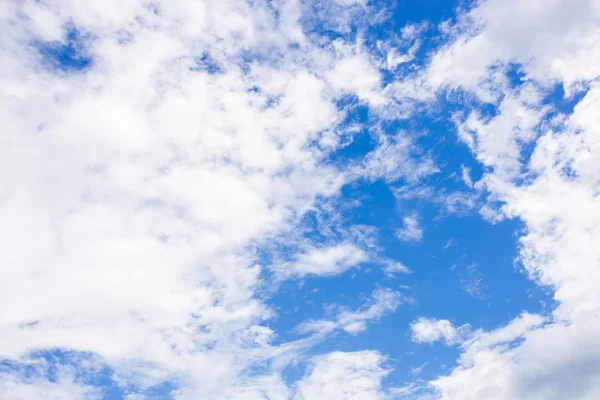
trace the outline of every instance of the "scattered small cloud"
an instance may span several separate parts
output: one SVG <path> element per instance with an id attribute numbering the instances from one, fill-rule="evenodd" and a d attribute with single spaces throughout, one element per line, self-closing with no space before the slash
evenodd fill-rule
<path id="1" fill-rule="evenodd" d="M 319 248 L 310 248 L 297 255 L 295 260 L 290 262 L 285 263 L 272 267 L 283 277 L 300 277 L 309 275 L 316 276 L 331 276 L 339 274 L 358 266 L 363 262 L 367 261 L 368 257 L 366 252 L 352 244 L 348 243 L 343 243 L 335 246 Z"/>
<path id="2" fill-rule="evenodd" d="M 474 188 L 474 184 L 471 177 L 471 169 L 463 165 L 461 165 L 462 178 L 464 183 L 470 188 Z"/>
<path id="3" fill-rule="evenodd" d="M 384 268 L 384 272 L 390 277 L 395 276 L 400 273 L 403 274 L 407 274 L 412 272 L 410 268 L 407 267 L 407 266 L 400 262 L 395 261 L 391 261 L 385 265 Z"/>
<path id="4" fill-rule="evenodd" d="M 460 274 L 460 284 L 463 289 L 471 296 L 477 298 L 483 298 L 485 290 L 487 286 L 484 279 L 482 274 L 479 271 L 477 264 L 473 263 L 466 267 L 463 273 Z"/>
<path id="5" fill-rule="evenodd" d="M 449 320 L 439 320 L 422 317 L 411 323 L 410 327 L 412 334 L 412 340 L 417 343 L 428 343 L 430 344 L 439 341 L 444 341 L 448 346 L 457 344 L 463 341 L 470 332 L 471 330 L 470 325 L 466 324 L 456 328 Z"/>
<path id="6" fill-rule="evenodd" d="M 399 240 L 406 242 L 418 242 L 422 240 L 423 234 L 423 229 L 419 226 L 419 222 L 416 214 L 412 214 L 403 218 L 403 227 L 396 231 L 396 235 Z"/>
<path id="7" fill-rule="evenodd" d="M 424 362 L 423 364 L 418 367 L 411 368 L 410 373 L 413 377 L 418 377 L 425 367 L 427 366 L 429 362 Z"/>

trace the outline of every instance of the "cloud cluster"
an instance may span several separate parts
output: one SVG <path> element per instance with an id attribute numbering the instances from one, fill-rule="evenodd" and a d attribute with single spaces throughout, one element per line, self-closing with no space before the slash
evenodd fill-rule
<path id="1" fill-rule="evenodd" d="M 0 303 L 12 305 L 0 316 L 0 358 L 20 361 L 34 350 L 57 348 L 94 355 L 94 362 L 111 368 L 114 380 L 135 395 L 164 382 L 176 382 L 175 398 L 286 398 L 288 391 L 279 374 L 290 354 L 299 351 L 300 344 L 270 345 L 276 334 L 265 325 L 273 313 L 260 297 L 265 271 L 257 249 L 292 232 L 302 217 L 320 199 L 336 196 L 344 183 L 357 177 L 324 162 L 342 143 L 339 125 L 346 112 L 336 104 L 339 98 L 350 95 L 375 108 L 385 106 L 378 69 L 358 42 L 337 40 L 325 46 L 303 31 L 312 10 L 300 2 L 188 1 L 26 1 L 5 2 L 0 9 L 0 56 L 4 62 L 0 78 L 0 118 L 3 127 L 0 169 L 0 214 L 4 228 L 0 234 L 0 262 L 4 278 L 0 284 Z M 367 259 L 365 250 L 345 245 L 299 252 L 286 277 L 339 274 Z M 28 398 L 56 395 L 65 398 L 87 397 L 87 389 L 72 387 L 73 377 L 49 383 L 42 379 L 25 381 L 3 374 L 4 393 L 31 393 Z M 246 373 L 264 367 L 264 374 Z M 372 358 L 369 369 L 378 371 Z"/>
<path id="2" fill-rule="evenodd" d="M 493 199 L 503 205 L 497 217 L 520 218 L 527 228 L 520 240 L 520 263 L 533 280 L 552 289 L 558 306 L 549 317 L 550 323 L 539 326 L 547 318 L 536 315 L 524 314 L 503 327 L 472 339 L 465 347 L 458 366 L 451 374 L 431 382 L 441 399 L 510 399 L 514 398 L 559 399 L 566 398 L 589 399 L 600 397 L 600 388 L 593 376 L 597 375 L 600 357 L 597 351 L 600 328 L 599 268 L 600 254 L 595 243 L 600 225 L 599 203 L 600 173 L 597 161 L 600 155 L 597 109 L 600 105 L 600 91 L 595 81 L 600 74 L 597 60 L 600 54 L 599 32 L 600 8 L 596 1 L 509 2 L 490 0 L 481 3 L 460 18 L 457 25 L 449 29 L 450 43 L 435 54 L 427 70 L 427 78 L 432 87 L 471 91 L 482 101 L 497 103 L 497 113 L 489 117 L 473 110 L 465 118 L 457 117 L 459 135 L 486 168 L 482 183 Z M 554 106 L 555 98 L 547 98 L 556 84 L 564 87 L 566 100 L 576 104 L 572 113 Z M 521 77 L 515 82 L 508 75 L 517 67 Z M 573 96 L 584 88 L 584 98 L 579 102 Z"/>

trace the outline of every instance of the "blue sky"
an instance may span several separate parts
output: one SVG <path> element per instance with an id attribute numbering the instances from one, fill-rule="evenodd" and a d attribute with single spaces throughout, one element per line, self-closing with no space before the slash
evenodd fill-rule
<path id="1" fill-rule="evenodd" d="M 514 0 L 448 1 L 444 0 L 186 1 L 181 2 L 124 0 L 78 2 L 62 1 L 10 1 L 0 9 L 0 56 L 6 68 L 0 73 L 0 120 L 6 128 L 1 137 L 0 214 L 5 227 L 0 238 L 3 313 L 0 318 L 0 397 L 11 399 L 364 399 L 595 399 L 600 395 L 596 377 L 600 372 L 600 253 L 595 243 L 600 232 L 599 108 L 600 6 L 596 0 L 521 2 Z"/>

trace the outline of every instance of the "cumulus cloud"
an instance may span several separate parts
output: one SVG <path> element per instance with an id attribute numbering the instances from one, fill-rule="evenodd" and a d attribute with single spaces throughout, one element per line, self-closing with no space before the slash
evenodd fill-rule
<path id="1" fill-rule="evenodd" d="M 411 323 L 410 327 L 412 334 L 412 340 L 418 343 L 433 343 L 442 340 L 448 345 L 452 345 L 462 342 L 466 337 L 470 330 L 468 323 L 457 328 L 448 320 L 439 320 L 422 317 Z"/>
<path id="2" fill-rule="evenodd" d="M 381 386 L 382 379 L 390 372 L 381 365 L 386 359 L 376 351 L 360 351 L 358 352 L 335 352 L 314 358 L 312 367 L 309 372 L 297 385 L 297 389 L 294 400 L 303 400 L 321 398 L 345 400 L 359 400 L 374 400 L 382 398 L 385 394 Z"/>
<path id="3" fill-rule="evenodd" d="M 598 39 L 598 4 L 595 0 L 555 1 L 548 3 L 536 1 L 523 4 L 517 0 L 511 0 L 507 2 L 490 0 L 482 2 L 460 18 L 460 22 L 449 31 L 454 40 L 444 49 L 435 54 L 428 72 L 429 81 L 435 86 L 442 85 L 461 86 L 472 90 L 486 99 L 494 98 L 502 92 L 493 89 L 490 93 L 490 83 L 503 83 L 502 70 L 491 71 L 489 67 L 502 63 L 506 66 L 513 61 L 525 65 L 528 79 L 544 84 L 563 81 L 568 89 L 580 81 L 594 79 L 597 75 L 595 69 L 588 66 L 597 65 L 600 55 Z"/>
<path id="4" fill-rule="evenodd" d="M 366 100 L 371 104 L 375 106 L 382 106 L 386 101 L 378 89 L 380 88 L 380 75 L 378 70 L 372 65 L 364 54 L 360 54 L 345 58 L 337 63 L 334 68 L 325 75 L 327 81 L 331 84 L 332 88 L 340 93 L 355 93 Z"/>

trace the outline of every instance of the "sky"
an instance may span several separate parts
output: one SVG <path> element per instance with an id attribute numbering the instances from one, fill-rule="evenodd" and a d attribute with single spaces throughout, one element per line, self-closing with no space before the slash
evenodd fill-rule
<path id="1" fill-rule="evenodd" d="M 52 399 L 433 400 L 600 399 L 600 0 L 87 0 L 8 0 L 0 3 L 0 328 L 0 399 Z"/>

